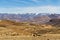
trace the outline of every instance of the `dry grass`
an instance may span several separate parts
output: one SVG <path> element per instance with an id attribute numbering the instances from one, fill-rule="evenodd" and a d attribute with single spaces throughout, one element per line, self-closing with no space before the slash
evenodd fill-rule
<path id="1" fill-rule="evenodd" d="M 22 23 L 17 22 L 8 20 L 1 20 L 0 23 L 0 40 L 46 40 L 44 39 L 49 40 L 49 39 L 53 40 L 58 39 L 59 40 L 60 38 L 60 28 L 58 26 L 57 28 L 52 26 L 53 25 L 40 24 L 36 24 L 24 22 Z M 47 35 L 46 36 L 46 34 L 47 34 Z"/>

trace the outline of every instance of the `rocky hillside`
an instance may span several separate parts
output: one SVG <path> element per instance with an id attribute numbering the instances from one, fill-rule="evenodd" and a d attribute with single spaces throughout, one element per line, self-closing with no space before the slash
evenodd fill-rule
<path id="1" fill-rule="evenodd" d="M 60 19 L 60 14 L 48 14 L 40 13 L 36 14 L 32 13 L 28 14 L 30 13 L 22 14 L 14 14 L 2 13 L 4 14 L 0 13 L 0 19 L 3 20 L 11 20 L 19 22 L 27 22 L 40 23 L 45 23 L 49 21 L 51 19 L 57 19 L 55 18 Z"/>
<path id="2" fill-rule="evenodd" d="M 46 23 L 56 27 L 60 27 L 60 19 L 52 19 L 48 22 Z"/>
<path id="3" fill-rule="evenodd" d="M 28 36 L 40 36 L 44 34 L 53 34 L 60 33 L 60 28 L 57 27 L 57 28 L 51 25 L 47 24 L 37 24 L 25 22 L 17 22 L 9 20 L 0 20 L 0 36 L 4 36 L 2 35 L 9 36 L 19 36 L 23 35 Z"/>

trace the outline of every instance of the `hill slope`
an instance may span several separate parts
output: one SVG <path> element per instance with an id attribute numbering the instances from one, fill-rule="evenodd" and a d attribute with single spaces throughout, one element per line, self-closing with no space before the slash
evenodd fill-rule
<path id="1" fill-rule="evenodd" d="M 0 36 L 5 35 L 6 36 L 10 35 L 11 36 L 17 36 L 21 35 L 19 36 L 24 35 L 29 36 L 27 35 L 32 36 L 41 36 L 43 34 L 60 34 L 60 28 L 58 26 L 57 28 L 54 26 L 50 24 L 36 24 L 25 22 L 17 22 L 9 20 L 0 20 Z"/>

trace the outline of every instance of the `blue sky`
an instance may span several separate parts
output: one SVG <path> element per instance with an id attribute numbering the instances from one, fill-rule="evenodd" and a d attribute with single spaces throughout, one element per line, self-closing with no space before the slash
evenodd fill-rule
<path id="1" fill-rule="evenodd" d="M 60 0 L 0 0 L 0 12 L 3 13 L 60 13 L 59 10 L 60 12 Z"/>
<path id="2" fill-rule="evenodd" d="M 0 6 L 3 7 L 26 7 L 39 6 L 44 6 L 48 5 L 55 6 L 60 6 L 60 0 L 0 0 Z"/>

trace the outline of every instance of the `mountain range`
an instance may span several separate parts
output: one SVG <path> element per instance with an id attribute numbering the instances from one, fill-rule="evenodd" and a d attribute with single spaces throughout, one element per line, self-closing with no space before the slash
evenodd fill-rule
<path id="1" fill-rule="evenodd" d="M 50 21 L 48 20 L 55 19 L 60 19 L 60 14 L 51 14 L 47 13 L 49 14 L 45 13 L 41 13 L 37 14 L 32 13 L 28 14 L 30 13 L 22 14 L 12 14 L 4 13 L 0 13 L 0 20 L 12 20 L 18 22 L 26 22 L 39 23 L 45 23 Z"/>

